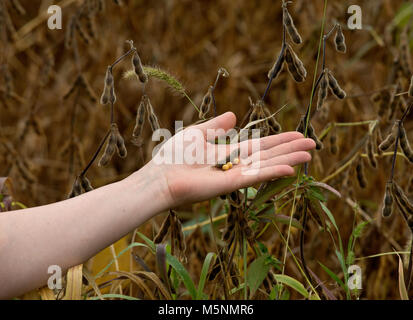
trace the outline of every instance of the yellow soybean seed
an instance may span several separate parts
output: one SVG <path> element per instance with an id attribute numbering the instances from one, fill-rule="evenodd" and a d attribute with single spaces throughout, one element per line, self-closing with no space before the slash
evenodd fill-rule
<path id="1" fill-rule="evenodd" d="M 235 165 L 239 164 L 240 161 L 239 158 L 235 158 L 233 161 L 234 166 Z"/>
<path id="2" fill-rule="evenodd" d="M 227 168 L 230 169 L 234 166 L 233 165 L 231 162 L 227 162 L 227 164 L 225 164 L 229 167 Z"/>
<path id="3" fill-rule="evenodd" d="M 222 170 L 227 171 L 229 168 L 228 164 L 226 164 L 222 166 Z"/>

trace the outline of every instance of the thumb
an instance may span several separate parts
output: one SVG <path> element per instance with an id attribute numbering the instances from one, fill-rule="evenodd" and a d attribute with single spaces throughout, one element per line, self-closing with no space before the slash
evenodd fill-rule
<path id="1" fill-rule="evenodd" d="M 203 132 L 206 137 L 207 131 L 209 129 L 223 129 L 225 132 L 235 127 L 236 121 L 236 117 L 234 113 L 232 112 L 227 112 L 210 120 L 195 126 Z"/>

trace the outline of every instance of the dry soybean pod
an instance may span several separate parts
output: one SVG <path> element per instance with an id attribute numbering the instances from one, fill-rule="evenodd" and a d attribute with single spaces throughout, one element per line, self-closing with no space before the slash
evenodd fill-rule
<path id="1" fill-rule="evenodd" d="M 403 123 L 400 123 L 400 145 L 402 150 L 404 154 L 408 159 L 412 164 L 413 162 L 413 151 L 410 145 L 408 140 L 406 131 L 403 125 Z"/>
<path id="2" fill-rule="evenodd" d="M 281 51 L 280 54 L 274 63 L 272 67 L 269 71 L 267 75 L 268 79 L 276 79 L 277 77 L 280 73 L 282 69 L 284 62 L 285 56 L 284 56 Z"/>
<path id="3" fill-rule="evenodd" d="M 153 241 L 156 245 L 157 244 L 161 243 L 169 231 L 171 219 L 170 221 L 170 215 L 168 214 L 164 220 L 158 232 Z"/>
<path id="4" fill-rule="evenodd" d="M 137 52 L 135 51 L 132 57 L 132 64 L 134 68 L 135 73 L 140 81 L 140 82 L 145 83 L 148 81 L 148 77 L 146 73 L 145 73 L 142 65 L 141 60 Z"/>
<path id="5" fill-rule="evenodd" d="M 116 140 L 117 150 L 119 157 L 124 158 L 127 156 L 127 151 L 124 140 L 122 136 L 119 131 L 118 129 L 117 131 Z"/>
<path id="6" fill-rule="evenodd" d="M 81 185 L 85 192 L 88 192 L 93 190 L 93 188 L 89 180 L 86 176 L 82 175 L 80 176 L 79 177 Z"/>
<path id="7" fill-rule="evenodd" d="M 108 102 L 112 102 L 114 103 L 116 99 L 113 88 L 114 82 L 112 72 L 112 70 L 110 66 L 108 66 L 105 77 L 104 84 L 104 88 L 100 101 L 103 105 L 110 103 Z"/>
<path id="8" fill-rule="evenodd" d="M 149 123 L 153 132 L 159 129 L 160 129 L 159 121 L 156 115 L 149 99 L 148 97 L 146 104 Z"/>
<path id="9" fill-rule="evenodd" d="M 315 133 L 314 127 L 312 125 L 310 121 L 309 120 L 307 130 L 307 134 L 309 138 L 313 139 L 316 144 L 316 148 L 317 150 L 321 150 L 323 148 L 323 144 L 319 139 Z"/>
<path id="10" fill-rule="evenodd" d="M 393 182 L 393 193 L 399 205 L 399 208 L 403 208 L 402 212 L 407 213 L 410 215 L 413 215 L 413 203 L 410 202 L 407 196 L 399 185 L 394 181 Z"/>
<path id="11" fill-rule="evenodd" d="M 72 198 L 77 196 L 81 194 L 81 184 L 77 176 L 72 186 L 72 188 L 68 196 L 68 198 Z"/>
<path id="12" fill-rule="evenodd" d="M 286 4 L 283 4 L 283 23 L 292 41 L 297 44 L 301 44 L 302 43 L 302 39 L 296 28 L 294 24 L 294 22 L 286 6 Z"/>
<path id="13" fill-rule="evenodd" d="M 339 86 L 338 82 L 335 78 L 330 70 L 327 70 L 328 80 L 328 84 L 333 94 L 339 99 L 344 99 L 346 96 L 346 94 L 344 90 Z"/>
<path id="14" fill-rule="evenodd" d="M 318 91 L 317 110 L 319 110 L 321 109 L 326 98 L 328 93 L 328 82 L 327 78 L 326 73 L 324 70 L 323 73 L 322 77 L 320 81 L 320 86 Z"/>
<path id="15" fill-rule="evenodd" d="M 103 154 L 99 161 L 98 166 L 102 167 L 107 165 L 115 153 L 117 140 L 116 132 L 114 132 L 114 127 L 112 124 L 111 131 L 111 132 L 107 143 Z"/>
<path id="16" fill-rule="evenodd" d="M 399 126 L 399 122 L 401 121 L 395 121 L 392 127 L 391 131 L 387 137 L 383 140 L 379 146 L 380 151 L 384 151 L 391 147 L 395 141 L 398 134 Z"/>
<path id="17" fill-rule="evenodd" d="M 305 79 L 301 73 L 300 75 L 300 72 L 294 60 L 294 55 L 292 50 L 290 46 L 288 44 L 285 51 L 285 59 L 287 66 L 287 68 L 290 74 L 295 81 L 299 83 L 299 82 L 303 82 Z"/>
<path id="18" fill-rule="evenodd" d="M 374 149 L 373 136 L 371 135 L 370 134 L 367 142 L 366 145 L 366 152 L 370 166 L 375 169 L 377 168 L 377 161 L 374 154 Z"/>
<path id="19" fill-rule="evenodd" d="M 147 95 L 143 95 L 137 110 L 135 126 L 133 130 L 133 134 L 132 134 L 134 138 L 137 138 L 141 136 L 145 120 L 146 112 L 146 107 L 147 99 L 148 99 Z"/>
<path id="20" fill-rule="evenodd" d="M 359 157 L 356 167 L 356 174 L 358 182 L 360 187 L 364 189 L 367 185 L 367 181 L 365 175 L 363 160 L 363 158 L 361 157 Z"/>
<path id="21" fill-rule="evenodd" d="M 393 195 L 392 193 L 393 183 L 392 181 L 388 181 L 386 184 L 384 200 L 383 201 L 382 216 L 385 217 L 389 217 L 392 215 L 393 211 Z"/>
<path id="22" fill-rule="evenodd" d="M 345 53 L 346 51 L 345 37 L 344 36 L 341 25 L 339 24 L 337 24 L 337 29 L 334 42 L 335 42 L 335 47 L 338 52 Z"/>
<path id="23" fill-rule="evenodd" d="M 212 101 L 212 94 L 213 86 L 210 86 L 208 89 L 207 93 L 203 97 L 199 112 L 199 118 L 202 119 L 203 119 L 210 110 L 211 105 Z"/>

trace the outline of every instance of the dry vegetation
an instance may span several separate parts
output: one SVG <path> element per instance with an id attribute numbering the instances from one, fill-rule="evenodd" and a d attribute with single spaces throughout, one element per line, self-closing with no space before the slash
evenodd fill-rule
<path id="1" fill-rule="evenodd" d="M 408 93 L 412 72 L 410 48 L 413 43 L 413 4 L 399 0 L 377 0 L 359 1 L 363 11 L 363 30 L 347 30 L 347 1 L 329 1 L 325 11 L 325 1 L 296 0 L 283 7 L 281 1 L 126 1 L 62 0 L 64 30 L 49 30 L 46 23 L 49 0 L 2 0 L 0 7 L 0 178 L 0 197 L 2 210 L 41 205 L 61 200 L 121 179 L 143 166 L 150 158 L 154 144 L 149 137 L 158 126 L 173 129 L 174 121 L 183 119 L 185 126 L 229 110 L 237 115 L 239 128 L 253 121 L 264 135 L 298 129 L 318 141 L 312 164 L 297 170 L 297 177 L 282 179 L 205 202 L 178 208 L 154 219 L 84 264 L 69 270 L 64 290 L 54 292 L 45 288 L 26 294 L 25 299 L 100 298 L 178 299 L 203 298 L 301 299 L 306 298 L 337 299 L 399 299 L 413 296 L 413 287 L 410 283 L 413 199 L 412 154 L 408 141 L 413 141 L 413 123 L 408 112 L 413 100 Z M 362 290 L 350 290 L 346 284 L 349 265 L 359 265 L 363 273 Z M 321 34 L 327 35 L 323 51 Z"/>

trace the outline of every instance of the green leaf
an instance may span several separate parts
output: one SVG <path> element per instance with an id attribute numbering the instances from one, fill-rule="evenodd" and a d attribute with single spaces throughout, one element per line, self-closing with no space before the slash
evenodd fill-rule
<path id="1" fill-rule="evenodd" d="M 142 233 L 138 232 L 137 231 L 137 235 L 141 238 L 142 238 L 152 251 L 154 254 L 156 251 L 156 247 L 154 243 L 154 242 L 144 235 Z"/>
<path id="2" fill-rule="evenodd" d="M 250 297 L 251 299 L 254 295 L 256 291 L 260 286 L 266 277 L 271 267 L 267 262 L 268 255 L 262 255 L 255 260 L 251 263 L 248 270 L 247 285 L 250 289 Z"/>
<path id="3" fill-rule="evenodd" d="M 325 203 L 320 202 L 320 204 L 323 210 L 327 215 L 337 231 L 338 233 L 339 231 L 339 230 L 334 217 L 332 213 L 330 211 L 324 204 Z"/>
<path id="4" fill-rule="evenodd" d="M 208 272 L 211 262 L 215 255 L 216 254 L 211 252 L 209 253 L 208 253 L 204 261 L 203 266 L 201 272 L 198 288 L 197 295 L 197 299 L 203 299 L 204 294 L 203 293 L 204 288 Z"/>
<path id="5" fill-rule="evenodd" d="M 335 252 L 338 259 L 344 275 L 345 281 L 347 284 L 348 276 L 348 272 L 347 267 L 345 263 L 344 257 L 343 257 L 342 253 L 337 250 Z"/>
<path id="6" fill-rule="evenodd" d="M 254 199 L 251 204 L 251 207 L 255 206 L 256 207 L 264 203 L 268 200 L 273 196 L 297 180 L 297 177 L 293 176 L 295 177 L 291 177 L 281 178 L 274 181 L 269 182 L 263 189 L 259 191 Z"/>
<path id="7" fill-rule="evenodd" d="M 168 253 L 166 255 L 167 261 L 180 277 L 189 293 L 191 295 L 192 299 L 197 299 L 197 291 L 193 281 L 190 276 L 188 272 L 185 268 L 179 261 L 177 258 Z"/>
<path id="8" fill-rule="evenodd" d="M 324 195 L 319 188 L 314 186 L 311 186 L 307 188 L 307 193 L 310 198 L 316 199 L 322 202 L 326 202 L 326 199 Z"/>
<path id="9" fill-rule="evenodd" d="M 338 278 L 338 276 L 331 270 L 320 262 L 318 262 L 325 272 L 339 285 L 345 290 L 346 290 L 346 288 L 342 280 Z"/>
<path id="10" fill-rule="evenodd" d="M 310 297 L 308 292 L 305 288 L 302 283 L 301 283 L 295 279 L 289 276 L 280 274 L 275 274 L 277 275 L 274 275 L 276 280 L 281 283 L 282 283 L 290 287 L 302 295 L 306 298 Z"/>

